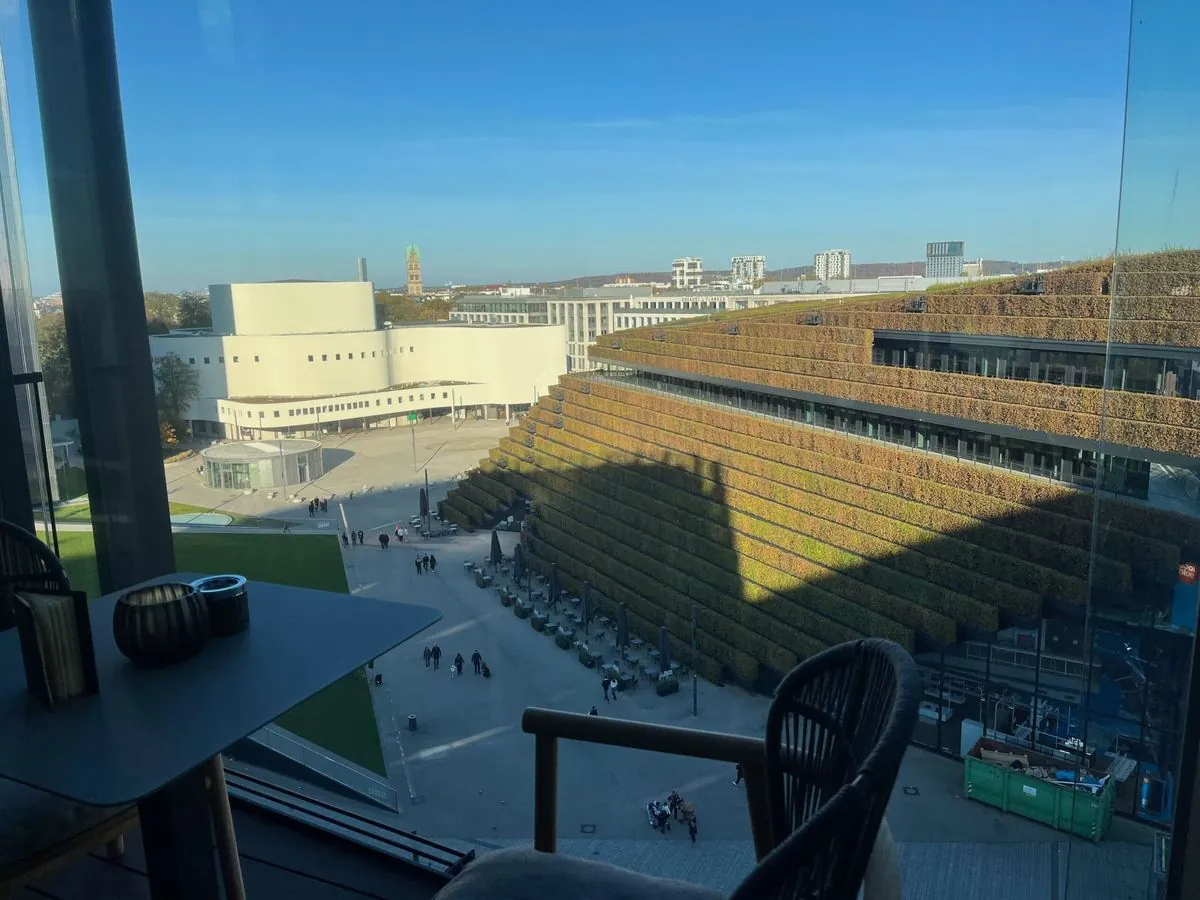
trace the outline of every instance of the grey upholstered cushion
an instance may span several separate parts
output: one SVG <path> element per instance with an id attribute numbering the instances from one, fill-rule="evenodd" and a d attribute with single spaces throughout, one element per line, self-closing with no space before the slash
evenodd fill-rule
<path id="1" fill-rule="evenodd" d="M 519 848 L 489 853 L 469 863 L 459 875 L 437 894 L 435 900 L 588 900 L 723 900 L 724 894 L 696 885 L 638 874 L 604 863 L 555 854 L 540 853 L 531 849 Z"/>

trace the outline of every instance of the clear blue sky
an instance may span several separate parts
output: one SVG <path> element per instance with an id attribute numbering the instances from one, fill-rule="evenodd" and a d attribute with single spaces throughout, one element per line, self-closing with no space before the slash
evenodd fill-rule
<path id="1" fill-rule="evenodd" d="M 1115 0 L 881 3 L 689 2 L 524 3 L 273 0 L 114 0 L 118 53 L 144 281 L 148 289 L 178 289 L 222 281 L 286 277 L 353 278 L 355 256 L 367 255 L 377 285 L 401 283 L 405 245 L 419 244 L 428 283 L 546 279 L 623 270 L 664 270 L 675 255 L 702 255 L 711 267 L 726 266 L 732 253 L 764 253 L 770 266 L 803 264 L 824 247 L 849 247 L 857 261 L 920 259 L 927 240 L 964 239 L 968 256 L 1015 259 L 1106 254 L 1114 244 L 1120 169 L 1129 5 Z M 24 4 L 6 0 L 0 10 L 35 294 L 57 286 Z"/>

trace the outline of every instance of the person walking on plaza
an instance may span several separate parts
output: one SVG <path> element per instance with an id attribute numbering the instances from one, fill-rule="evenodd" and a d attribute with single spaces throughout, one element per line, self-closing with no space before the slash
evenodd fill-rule
<path id="1" fill-rule="evenodd" d="M 610 701 L 609 692 L 609 680 L 607 676 L 602 677 L 602 689 L 604 694 L 604 698 L 606 703 Z"/>
<path id="2" fill-rule="evenodd" d="M 458 674 L 461 675 L 463 671 L 465 661 L 461 653 L 457 653 L 454 660 L 454 664 Z"/>
<path id="3" fill-rule="evenodd" d="M 327 513 L 328 509 L 328 499 L 321 499 L 321 513 Z"/>
<path id="4" fill-rule="evenodd" d="M 351 529 L 350 535 L 351 541 L 353 545 L 357 546 L 358 541 L 357 532 Z"/>
<path id="5" fill-rule="evenodd" d="M 349 538 L 344 530 L 341 534 L 341 538 L 344 548 L 349 547 Z"/>
<path id="6" fill-rule="evenodd" d="M 364 532 L 360 529 L 358 532 L 358 540 L 360 545 L 364 545 Z"/>
<path id="7" fill-rule="evenodd" d="M 423 555 L 422 559 L 422 563 L 425 571 L 428 572 L 429 570 L 429 555 Z"/>
<path id="8" fill-rule="evenodd" d="M 308 515 L 310 518 L 314 517 L 314 501 L 310 500 L 308 504 Z"/>
<path id="9" fill-rule="evenodd" d="M 693 814 L 688 820 L 688 829 L 690 838 L 693 843 L 695 843 L 697 838 L 698 828 L 696 818 Z"/>
<path id="10" fill-rule="evenodd" d="M 415 566 L 417 575 L 420 575 L 422 571 L 421 560 L 419 556 L 414 559 Z"/>
<path id="11" fill-rule="evenodd" d="M 431 572 L 435 572 L 437 564 L 436 559 L 433 554 L 429 554 L 428 558 L 428 562 L 429 568 Z"/>
<path id="12" fill-rule="evenodd" d="M 402 535 L 401 530 L 399 525 L 397 524 L 394 529 L 395 538 L 398 542 L 402 542 Z"/>
<path id="13" fill-rule="evenodd" d="M 386 549 L 388 544 L 389 539 L 386 532 L 381 532 L 378 536 L 378 541 L 381 549 Z"/>
<path id="14" fill-rule="evenodd" d="M 425 646 L 423 653 L 423 657 L 426 669 L 430 667 L 432 652 L 428 646 Z"/>
<path id="15" fill-rule="evenodd" d="M 471 657 L 475 674 L 480 676 L 481 672 L 482 657 L 478 650 L 475 650 Z"/>
<path id="16" fill-rule="evenodd" d="M 437 670 L 440 665 L 440 660 L 442 653 L 440 646 L 435 643 L 432 648 L 431 653 L 434 665 L 434 669 Z"/>

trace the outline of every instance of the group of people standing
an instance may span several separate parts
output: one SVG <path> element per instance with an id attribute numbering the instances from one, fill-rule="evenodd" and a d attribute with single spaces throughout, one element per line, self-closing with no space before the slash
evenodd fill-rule
<path id="1" fill-rule="evenodd" d="M 652 801 L 646 807 L 651 820 L 652 827 L 665 835 L 670 829 L 671 820 L 687 824 L 690 838 L 693 843 L 697 840 L 698 828 L 694 805 L 682 798 L 676 791 L 672 791 L 668 797 L 666 802 Z"/>
<path id="2" fill-rule="evenodd" d="M 442 652 L 439 644 L 435 643 L 431 646 L 424 647 L 423 656 L 426 668 L 439 669 Z M 487 678 L 493 677 L 491 671 L 479 651 L 475 650 L 471 657 L 475 675 Z M 465 663 L 462 653 L 457 653 L 451 665 L 451 676 L 461 676 Z"/>
<path id="3" fill-rule="evenodd" d="M 433 554 L 419 554 L 414 560 L 418 576 L 424 572 L 436 572 L 437 563 L 436 558 Z"/>
<path id="4" fill-rule="evenodd" d="M 346 532 L 342 533 L 341 537 L 344 548 L 351 545 L 365 545 L 364 534 L 363 530 L 350 530 L 348 537 Z"/>
<path id="5" fill-rule="evenodd" d="M 308 502 L 308 514 L 310 518 L 314 517 L 318 513 L 327 513 L 328 509 L 328 499 L 318 499 L 314 498 Z"/>

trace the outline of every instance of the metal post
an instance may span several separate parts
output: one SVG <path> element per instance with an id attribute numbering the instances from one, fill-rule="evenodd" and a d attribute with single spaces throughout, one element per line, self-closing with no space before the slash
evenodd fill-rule
<path id="1" fill-rule="evenodd" d="M 557 740 L 553 735 L 537 734 L 535 738 L 535 771 L 534 800 L 535 804 L 534 849 L 543 852 L 552 853 L 556 851 L 557 780 Z"/>
<path id="2" fill-rule="evenodd" d="M 159 430 L 124 135 L 111 5 L 110 1 L 45 0 L 28 7 L 51 210 L 88 491 L 91 506 L 100 590 L 105 593 L 176 569 Z"/>
<path id="3" fill-rule="evenodd" d="M 432 504 L 429 489 L 429 481 L 428 470 L 427 467 L 424 472 L 426 503 L 426 532 L 431 534 L 432 530 L 431 526 Z"/>
<path id="4" fill-rule="evenodd" d="M 413 469 L 415 473 L 417 470 L 417 455 L 415 437 L 416 424 L 415 420 L 410 419 L 410 432 L 412 440 Z"/>
<path id="5" fill-rule="evenodd" d="M 697 611 L 696 604 L 693 602 L 691 611 L 692 627 L 691 635 L 692 649 L 692 658 L 691 662 L 692 674 L 693 700 L 693 716 L 698 717 L 698 683 L 696 667 L 697 661 Z"/>

